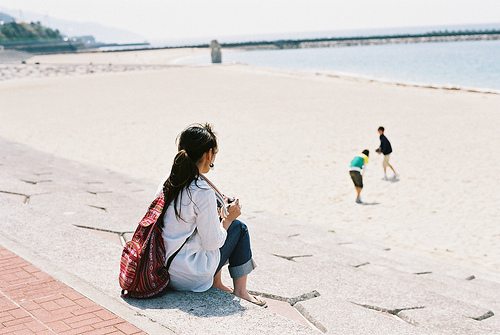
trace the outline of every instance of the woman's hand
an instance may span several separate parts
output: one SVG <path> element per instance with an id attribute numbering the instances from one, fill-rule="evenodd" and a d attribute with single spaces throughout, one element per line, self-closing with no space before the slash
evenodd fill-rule
<path id="1" fill-rule="evenodd" d="M 222 219 L 223 227 L 227 230 L 232 222 L 241 215 L 241 206 L 239 202 L 239 198 L 234 201 L 227 208 L 227 213 L 222 207 L 221 211 L 221 215 Z"/>

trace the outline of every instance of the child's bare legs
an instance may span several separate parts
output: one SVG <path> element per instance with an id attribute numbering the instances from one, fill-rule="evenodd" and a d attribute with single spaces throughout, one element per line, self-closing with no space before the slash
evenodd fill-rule
<path id="1" fill-rule="evenodd" d="M 399 176 L 398 175 L 393 167 L 390 163 L 387 163 L 390 168 L 393 172 L 395 177 Z"/>
<path id="2" fill-rule="evenodd" d="M 359 203 L 361 202 L 360 194 L 362 190 L 362 188 L 360 187 L 355 187 L 356 193 L 357 193 L 356 202 Z"/>
<path id="3" fill-rule="evenodd" d="M 393 172 L 394 174 L 394 177 L 397 177 L 398 175 L 393 167 L 389 162 L 389 155 L 385 155 L 387 156 L 384 156 L 383 164 L 384 174 L 384 179 L 387 179 L 387 174 L 386 172 L 388 166 Z"/>

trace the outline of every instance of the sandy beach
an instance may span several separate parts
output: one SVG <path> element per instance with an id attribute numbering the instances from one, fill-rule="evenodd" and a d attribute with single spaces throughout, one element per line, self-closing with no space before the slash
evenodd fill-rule
<path id="1" fill-rule="evenodd" d="M 240 65 L 204 66 L 167 66 L 180 57 L 207 50 L 159 50 L 117 53 L 39 56 L 28 60 L 28 65 L 37 62 L 44 66 L 54 64 L 131 64 L 158 67 L 77 75 L 4 81 L 0 83 L 0 133 L 2 137 L 62 157 L 102 167 L 158 184 L 168 172 L 176 150 L 175 137 L 187 125 L 194 122 L 211 122 L 219 135 L 220 148 L 212 178 L 227 194 L 240 196 L 245 214 L 262 211 L 307 223 L 312 231 L 325 228 L 391 247 L 400 247 L 417 254 L 423 253 L 451 263 L 455 262 L 498 273 L 500 269 L 500 191 L 500 166 L 494 162 L 500 137 L 497 125 L 500 121 L 500 95 L 399 86 L 352 78 L 338 78 L 314 74 L 283 72 Z M 361 206 L 354 203 L 354 190 L 348 174 L 348 164 L 353 156 L 366 148 L 371 151 L 363 195 L 367 205 Z M 402 177 L 399 182 L 383 181 L 382 158 L 373 152 L 379 145 L 377 129 L 382 124 L 393 146 L 392 162 Z"/>

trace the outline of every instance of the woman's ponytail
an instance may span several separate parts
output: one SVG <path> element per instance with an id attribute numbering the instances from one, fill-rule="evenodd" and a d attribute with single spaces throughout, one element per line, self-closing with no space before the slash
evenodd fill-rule
<path id="1" fill-rule="evenodd" d="M 182 132 L 178 138 L 179 142 L 178 146 L 179 150 L 174 159 L 170 174 L 163 186 L 163 191 L 165 199 L 165 210 L 173 202 L 175 214 L 180 220 L 180 208 L 178 208 L 177 203 L 182 201 L 182 191 L 185 187 L 188 191 L 188 196 L 190 196 L 189 187 L 193 180 L 197 180 L 200 174 L 197 164 L 205 152 L 217 147 L 217 143 L 216 138 L 209 124 L 205 125 L 196 125 L 189 127 Z"/>

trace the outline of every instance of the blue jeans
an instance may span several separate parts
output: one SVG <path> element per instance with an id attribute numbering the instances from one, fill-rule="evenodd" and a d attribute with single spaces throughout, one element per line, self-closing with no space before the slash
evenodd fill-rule
<path id="1" fill-rule="evenodd" d="M 238 278 L 242 276 L 247 275 L 256 267 L 256 265 L 252 258 L 252 254 L 250 244 L 250 239 L 247 226 L 239 220 L 236 220 L 232 222 L 227 231 L 227 235 L 225 243 L 220 249 L 220 262 L 218 267 L 216 273 L 229 261 L 229 271 L 232 278 Z"/>

